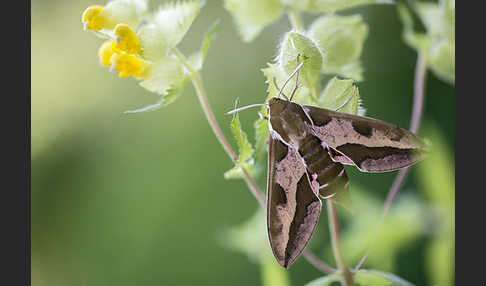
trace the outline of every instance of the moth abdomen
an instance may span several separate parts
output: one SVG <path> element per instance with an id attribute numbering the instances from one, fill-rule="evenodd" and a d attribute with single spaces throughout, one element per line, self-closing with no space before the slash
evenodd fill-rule
<path id="1" fill-rule="evenodd" d="M 342 164 L 334 162 L 329 154 L 327 145 L 322 142 L 319 138 L 309 135 L 302 142 L 299 147 L 298 151 L 306 166 L 307 171 L 310 176 L 314 176 L 322 189 L 324 185 L 324 189 L 320 192 L 328 195 L 329 191 L 337 192 L 348 180 Z"/>

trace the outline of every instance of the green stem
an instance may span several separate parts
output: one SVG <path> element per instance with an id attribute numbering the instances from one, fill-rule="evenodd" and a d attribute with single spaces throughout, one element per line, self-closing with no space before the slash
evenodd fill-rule
<path id="1" fill-rule="evenodd" d="M 187 61 L 184 55 L 177 49 L 173 48 L 171 51 L 179 60 L 189 72 L 191 79 L 201 105 L 209 124 L 211 127 L 216 137 L 232 161 L 236 164 L 238 158 L 236 154 L 232 149 L 221 130 L 212 111 L 204 89 L 201 77 L 199 72 L 193 69 L 191 65 Z M 259 203 L 261 207 L 265 209 L 265 199 L 262 192 L 259 189 L 253 180 L 249 175 L 245 168 L 241 167 L 245 182 L 247 183 L 248 187 Z M 307 261 L 321 271 L 328 274 L 332 274 L 336 272 L 336 270 L 329 266 L 324 262 L 320 260 L 308 250 L 304 250 L 303 255 Z"/>
<path id="2" fill-rule="evenodd" d="M 420 127 L 423 112 L 425 97 L 425 87 L 427 67 L 426 66 L 426 59 L 423 54 L 419 53 L 417 59 L 415 70 L 414 85 L 414 93 L 412 114 L 411 116 L 410 131 L 416 134 Z M 385 203 L 382 218 L 382 222 L 386 217 L 389 210 L 400 189 L 403 185 L 408 174 L 409 168 L 404 168 L 399 171 L 390 189 Z M 358 271 L 363 266 L 367 259 L 369 251 L 369 249 L 355 268 L 354 271 Z"/>
<path id="3" fill-rule="evenodd" d="M 332 247 L 335 259 L 342 277 L 342 282 L 344 286 L 353 286 L 354 284 L 353 275 L 350 270 L 346 264 L 341 251 L 339 237 L 339 224 L 337 210 L 333 199 L 327 199 L 326 202 L 328 214 L 328 219 L 330 228 L 331 240 Z"/>
<path id="4" fill-rule="evenodd" d="M 218 124 L 210 106 L 203 85 L 201 77 L 199 72 L 193 69 L 192 67 L 187 61 L 182 53 L 177 49 L 175 48 L 171 50 L 173 53 L 180 61 L 189 72 L 193 85 L 195 89 L 202 108 L 204 112 L 209 124 L 218 140 L 226 152 L 233 162 L 233 163 L 237 164 L 237 160 L 238 158 L 236 154 L 232 149 L 221 130 Z M 265 199 L 263 195 L 259 190 L 255 183 L 251 178 L 246 170 L 242 166 L 241 168 L 245 182 L 246 182 L 250 190 L 260 204 L 261 206 L 265 208 Z"/>
<path id="5" fill-rule="evenodd" d="M 302 20 L 299 12 L 293 9 L 290 9 L 287 13 L 290 21 L 293 28 L 299 31 L 301 31 L 304 29 Z"/>

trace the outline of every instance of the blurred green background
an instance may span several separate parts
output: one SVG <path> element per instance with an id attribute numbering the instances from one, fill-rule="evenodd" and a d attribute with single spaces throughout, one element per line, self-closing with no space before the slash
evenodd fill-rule
<path id="1" fill-rule="evenodd" d="M 81 14 L 88 5 L 105 3 L 92 1 L 53 1 L 32 1 L 31 35 L 32 133 L 32 285 L 265 285 L 260 266 L 242 252 L 227 246 L 225 233 L 247 222 L 259 207 L 242 180 L 225 181 L 222 174 L 233 166 L 207 124 L 192 86 L 174 103 L 158 111 L 125 116 L 122 112 L 156 102 L 158 98 L 140 87 L 134 79 L 122 79 L 100 66 L 96 51 L 103 41 L 82 30 Z M 377 221 L 388 190 L 396 173 L 363 174 L 347 167 L 351 182 L 351 191 L 359 211 L 353 216 L 343 211 L 343 246 L 350 262 L 356 263 L 364 249 L 357 247 L 361 240 L 370 239 L 379 242 L 380 247 L 371 253 L 367 267 L 391 272 L 418 285 L 453 285 L 454 201 L 454 87 L 441 81 L 428 72 L 425 113 L 420 135 L 433 143 L 433 152 L 427 160 L 414 166 L 392 212 L 397 218 L 376 237 L 369 237 Z M 230 117 L 224 115 L 239 96 L 241 105 L 262 102 L 266 97 L 266 85 L 261 69 L 276 56 L 279 40 L 291 27 L 285 17 L 272 24 L 254 41 L 248 44 L 240 40 L 230 14 L 223 8 L 223 2 L 211 0 L 205 6 L 182 43 L 181 51 L 189 53 L 198 47 L 205 29 L 217 18 L 222 18 L 222 29 L 210 49 L 202 75 L 211 105 L 224 133 L 230 138 Z M 351 10 L 362 14 L 371 29 L 362 54 L 365 81 L 358 83 L 367 115 L 408 127 L 412 104 L 416 52 L 405 45 L 401 38 L 402 27 L 394 5 L 373 5 Z M 323 211 L 318 228 L 309 247 L 333 266 L 326 215 Z M 291 285 L 302 285 L 323 275 L 301 257 L 287 273 Z M 255 112 L 244 112 L 239 118 L 252 139 Z M 260 188 L 265 189 L 265 176 L 258 178 Z M 307 14 L 304 19 L 307 24 L 314 18 Z M 248 239 L 248 249 L 256 241 Z"/>

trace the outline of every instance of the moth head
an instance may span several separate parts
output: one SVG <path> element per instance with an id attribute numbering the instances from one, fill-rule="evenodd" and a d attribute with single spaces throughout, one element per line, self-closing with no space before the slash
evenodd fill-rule
<path id="1" fill-rule="evenodd" d="M 287 106 L 288 101 L 274 97 L 269 100 L 267 106 L 267 111 L 270 116 L 270 117 L 275 116 L 277 116 L 282 113 L 282 112 Z"/>

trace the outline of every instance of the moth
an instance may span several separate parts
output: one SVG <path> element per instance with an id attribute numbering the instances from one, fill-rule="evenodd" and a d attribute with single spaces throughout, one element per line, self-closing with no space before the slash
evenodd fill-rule
<path id="1" fill-rule="evenodd" d="M 330 199 L 349 190 L 349 180 L 343 165 L 351 165 L 363 172 L 377 173 L 391 171 L 410 166 L 422 159 L 426 152 L 426 145 L 421 139 L 412 133 L 396 125 L 372 118 L 343 113 L 328 109 L 301 105 L 291 101 L 297 87 L 297 82 L 290 98 L 281 99 L 277 97 L 272 98 L 266 103 L 268 116 L 268 125 L 270 133 L 268 155 L 267 200 L 267 221 L 268 235 L 272 251 L 279 264 L 288 269 L 301 254 L 307 245 L 317 225 L 322 207 L 321 198 Z M 232 111 L 233 112 L 259 105 L 253 105 Z"/>

